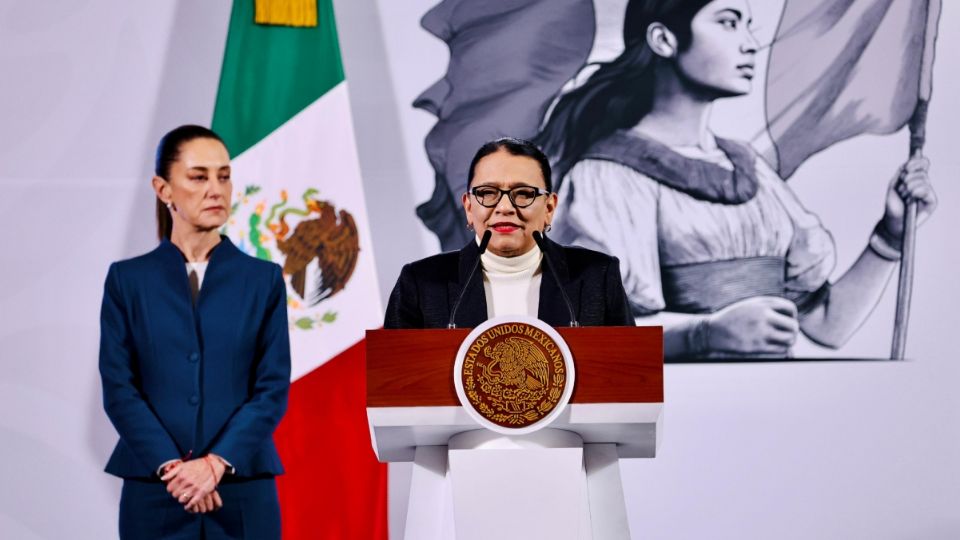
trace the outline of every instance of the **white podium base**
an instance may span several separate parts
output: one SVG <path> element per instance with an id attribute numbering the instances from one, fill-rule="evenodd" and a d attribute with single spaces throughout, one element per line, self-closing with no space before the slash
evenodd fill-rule
<path id="1" fill-rule="evenodd" d="M 405 538 L 412 540 L 534 539 L 543 538 L 579 540 L 629 540 L 630 536 L 623 497 L 617 450 L 615 444 L 585 444 L 576 433 L 555 429 L 545 429 L 526 436 L 508 437 L 486 430 L 469 431 L 450 437 L 449 446 L 421 446 L 416 450 L 412 475 L 405 532 Z"/>

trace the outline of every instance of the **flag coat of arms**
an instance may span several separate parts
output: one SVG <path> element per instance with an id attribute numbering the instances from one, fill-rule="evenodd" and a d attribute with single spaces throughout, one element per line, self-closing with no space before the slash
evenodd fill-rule
<path id="1" fill-rule="evenodd" d="M 287 412 L 274 436 L 287 473 L 278 479 L 284 538 L 387 538 L 386 466 L 377 462 L 371 447 L 365 412 L 365 363 L 362 340 L 366 329 L 382 325 L 382 310 L 345 79 L 339 49 L 336 25 L 331 0 L 234 0 L 212 127 L 224 140 L 231 153 L 234 203 L 224 231 L 245 253 L 281 264 L 287 285 L 293 380 Z"/>

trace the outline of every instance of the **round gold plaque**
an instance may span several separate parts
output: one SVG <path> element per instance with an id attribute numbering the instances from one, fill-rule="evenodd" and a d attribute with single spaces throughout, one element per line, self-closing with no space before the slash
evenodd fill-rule
<path id="1" fill-rule="evenodd" d="M 569 399 L 572 390 L 573 364 L 569 350 L 555 329 L 539 320 L 526 317 L 507 317 L 488 321 L 474 330 L 461 345 L 455 368 L 455 384 L 462 403 L 480 423 L 498 432 L 517 433 L 535 431 L 552 421 Z"/>

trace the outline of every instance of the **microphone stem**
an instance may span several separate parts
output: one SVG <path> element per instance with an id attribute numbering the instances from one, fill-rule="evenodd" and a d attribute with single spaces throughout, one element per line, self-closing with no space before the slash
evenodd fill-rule
<path id="1" fill-rule="evenodd" d="M 479 245 L 479 251 L 476 260 L 458 297 L 456 302 L 451 310 L 450 319 L 449 317 L 447 329 L 456 329 L 455 316 L 460 304 L 462 301 L 475 273 L 480 265 L 481 261 L 480 257 L 485 251 L 492 235 L 492 231 L 486 230 Z"/>
<path id="2" fill-rule="evenodd" d="M 570 321 L 569 327 L 580 327 L 579 323 L 576 319 L 572 304 L 560 281 L 557 273 L 550 257 L 545 248 L 545 243 L 542 234 L 538 231 L 533 231 L 533 238 L 543 254 L 544 260 L 561 294 L 563 300 L 568 310 Z"/>

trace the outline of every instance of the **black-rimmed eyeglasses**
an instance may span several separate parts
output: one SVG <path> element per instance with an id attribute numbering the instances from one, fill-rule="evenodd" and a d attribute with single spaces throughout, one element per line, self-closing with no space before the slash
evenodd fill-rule
<path id="1" fill-rule="evenodd" d="M 470 192 L 481 206 L 491 208 L 496 207 L 505 193 L 513 205 L 518 208 L 525 208 L 531 205 L 535 202 L 536 198 L 542 195 L 549 195 L 548 191 L 536 187 L 528 186 L 520 186 L 507 190 L 500 189 L 492 186 L 478 186 L 471 189 Z"/>

